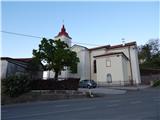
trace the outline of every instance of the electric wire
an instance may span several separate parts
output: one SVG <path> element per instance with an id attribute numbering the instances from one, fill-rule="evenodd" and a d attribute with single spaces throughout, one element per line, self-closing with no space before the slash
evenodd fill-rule
<path id="1" fill-rule="evenodd" d="M 7 31 L 2 30 L 1 32 L 4 33 L 14 35 L 27 37 L 38 38 L 42 39 L 43 37 L 32 35 L 20 33 Z M 72 41 L 71 43 L 79 44 L 83 45 L 94 46 L 99 46 L 101 45 L 87 43 L 75 42 Z"/>

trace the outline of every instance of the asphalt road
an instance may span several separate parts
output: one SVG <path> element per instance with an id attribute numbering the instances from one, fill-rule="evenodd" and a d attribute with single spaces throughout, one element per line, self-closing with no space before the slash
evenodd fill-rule
<path id="1" fill-rule="evenodd" d="M 108 95 L 104 97 L 94 98 L 79 99 L 73 100 L 64 100 L 56 101 L 40 102 L 32 103 L 20 104 L 16 105 L 2 106 L 2 109 L 1 114 L 2 120 L 160 120 L 160 88 L 148 88 L 143 90 L 137 91 L 132 91 L 122 95 Z"/>

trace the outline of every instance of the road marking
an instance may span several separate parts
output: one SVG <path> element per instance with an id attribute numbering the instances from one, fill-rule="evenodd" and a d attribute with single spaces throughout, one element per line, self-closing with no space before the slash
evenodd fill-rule
<path id="1" fill-rule="evenodd" d="M 142 101 L 131 101 L 130 104 L 138 104 L 142 103 Z"/>
<path id="2" fill-rule="evenodd" d="M 68 110 L 58 111 L 52 112 L 48 112 L 44 113 L 43 111 L 43 113 L 31 114 L 18 116 L 4 117 L 3 120 L 12 119 L 17 119 L 15 118 L 19 119 L 17 118 L 23 118 L 21 119 L 26 118 L 33 117 L 47 115 L 51 114 L 55 114 L 69 112 L 73 112 L 77 111 L 75 112 L 79 111 L 90 110 L 95 108 L 97 107 L 85 107 L 83 108 L 74 109 Z"/>

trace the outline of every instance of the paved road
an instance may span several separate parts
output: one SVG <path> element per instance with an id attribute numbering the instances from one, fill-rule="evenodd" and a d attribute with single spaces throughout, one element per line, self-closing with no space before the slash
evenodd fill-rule
<path id="1" fill-rule="evenodd" d="M 83 88 L 79 88 L 79 91 L 84 92 L 89 92 L 89 91 L 94 94 L 101 94 L 106 95 L 113 94 L 111 95 L 116 94 L 125 94 L 126 92 L 126 90 L 121 90 L 109 88 L 103 87 L 98 87 L 94 89 Z"/>
<path id="2" fill-rule="evenodd" d="M 2 106 L 2 120 L 160 120 L 160 88 L 158 89 L 148 88 L 143 90 L 137 91 L 131 91 L 121 95 L 107 95 L 106 97 L 94 98 L 70 100 L 66 100 L 56 101 L 31 103 L 15 105 L 6 106 Z"/>

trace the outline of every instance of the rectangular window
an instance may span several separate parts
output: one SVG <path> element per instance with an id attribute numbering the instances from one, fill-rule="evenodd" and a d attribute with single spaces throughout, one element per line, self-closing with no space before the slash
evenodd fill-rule
<path id="1" fill-rule="evenodd" d="M 94 73 L 97 73 L 96 62 L 96 60 L 93 61 Z"/>
<path id="2" fill-rule="evenodd" d="M 111 61 L 110 60 L 106 60 L 106 65 L 107 67 L 111 67 Z"/>

